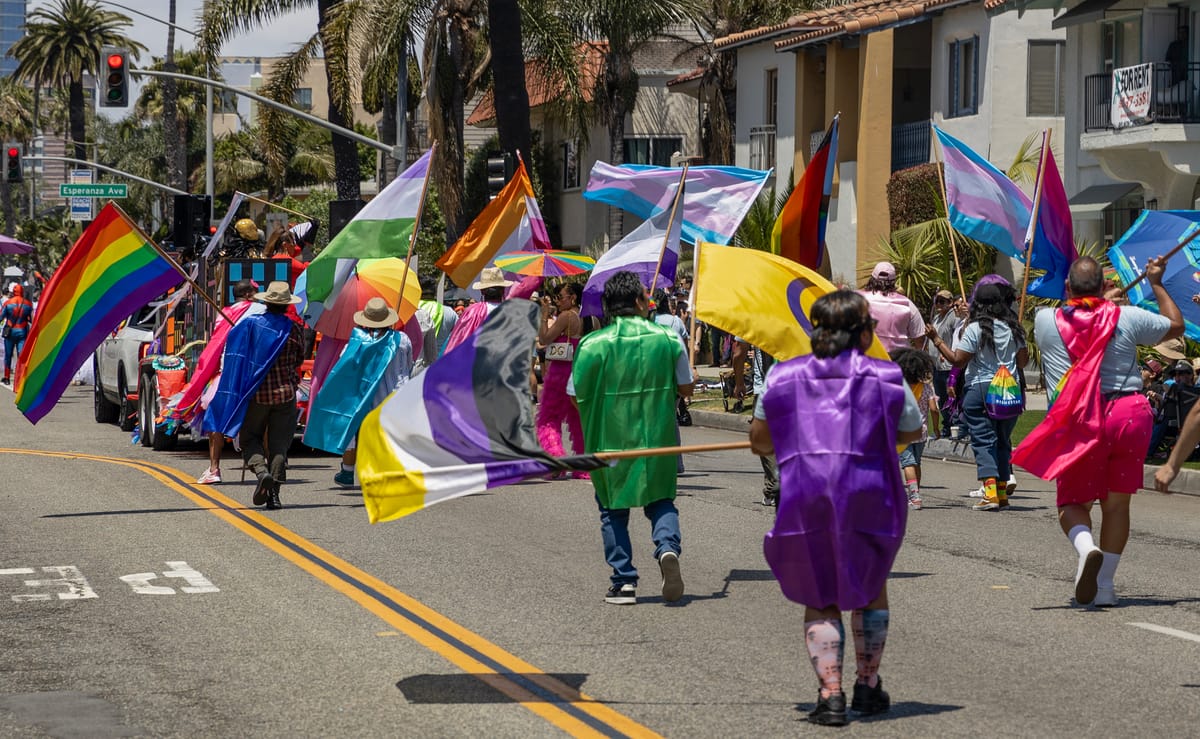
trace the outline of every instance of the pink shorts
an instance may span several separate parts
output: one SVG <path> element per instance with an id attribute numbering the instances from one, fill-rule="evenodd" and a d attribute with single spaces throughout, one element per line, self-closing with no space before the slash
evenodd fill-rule
<path id="1" fill-rule="evenodd" d="M 1144 459 L 1148 449 L 1153 427 L 1153 415 L 1147 399 L 1139 393 L 1103 401 L 1104 421 L 1100 443 L 1087 455 L 1060 476 L 1057 480 L 1057 505 L 1083 504 L 1106 499 L 1109 492 L 1132 494 L 1142 487 Z"/>

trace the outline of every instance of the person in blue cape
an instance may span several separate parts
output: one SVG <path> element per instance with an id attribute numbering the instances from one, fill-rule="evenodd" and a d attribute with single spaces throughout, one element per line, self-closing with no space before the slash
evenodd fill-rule
<path id="1" fill-rule="evenodd" d="M 394 330 L 400 316 L 381 297 L 369 299 L 363 310 L 354 314 L 355 328 L 348 343 L 312 402 L 303 442 L 312 447 L 343 455 L 341 469 L 334 475 L 334 482 L 345 487 L 353 486 L 355 481 L 356 435 L 364 417 L 410 376 L 413 363 L 413 353 L 411 341 L 404 332 Z"/>
<path id="2" fill-rule="evenodd" d="M 239 440 L 244 463 L 258 478 L 253 498 L 254 505 L 275 509 L 281 508 L 279 488 L 286 471 L 287 453 L 295 434 L 298 416 L 296 397 L 300 367 L 304 358 L 303 329 L 288 316 L 287 308 L 300 302 L 283 280 L 269 283 L 266 291 L 254 294 L 254 299 L 266 305 L 265 313 L 246 317 L 231 328 L 227 336 L 221 374 L 216 393 L 206 410 L 202 426 L 202 433 L 216 432 Z"/>
<path id="3" fill-rule="evenodd" d="M 874 324 L 866 298 L 850 290 L 838 290 L 816 299 L 810 311 L 812 353 L 773 365 L 756 406 L 750 432 L 753 453 L 763 456 L 775 453 L 781 477 L 776 522 L 764 541 L 764 555 L 786 598 L 805 605 L 805 643 L 820 686 L 817 703 L 807 720 L 818 725 L 841 726 L 847 722 L 846 701 L 842 686 L 842 661 L 845 639 L 842 611 L 851 610 L 858 672 L 851 709 L 863 714 L 882 713 L 891 707 L 878 672 L 889 624 L 886 582 L 904 535 L 908 504 L 895 447 L 921 439 L 922 418 L 916 401 L 897 364 L 866 355 L 874 340 Z"/>

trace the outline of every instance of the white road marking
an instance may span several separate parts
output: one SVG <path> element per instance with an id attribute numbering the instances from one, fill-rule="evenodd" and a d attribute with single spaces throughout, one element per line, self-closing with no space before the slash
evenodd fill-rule
<path id="1" fill-rule="evenodd" d="M 25 575 L 34 574 L 34 569 L 30 568 L 12 568 L 8 569 L 0 569 L 0 576 L 5 575 Z"/>
<path id="2" fill-rule="evenodd" d="M 220 592 L 217 587 L 200 573 L 191 567 L 184 561 L 169 561 L 165 563 L 173 569 L 163 573 L 165 577 L 181 578 L 188 584 L 180 589 L 185 593 L 192 594 Z"/>
<path id="3" fill-rule="evenodd" d="M 1139 622 L 1129 622 L 1128 625 L 1154 632 L 1177 637 L 1183 639 L 1194 641 L 1200 643 L 1200 635 L 1172 628 L 1149 623 Z"/>
<path id="4" fill-rule="evenodd" d="M 138 573 L 121 576 L 120 580 L 130 585 L 135 594 L 152 595 L 175 595 L 175 590 L 170 587 L 153 585 L 149 582 L 158 578 L 158 573 L 148 572 L 146 573 Z"/>
<path id="5" fill-rule="evenodd" d="M 87 599 L 98 597 L 78 568 L 74 566 L 41 567 L 43 572 L 59 575 L 55 579 L 27 580 L 23 583 L 28 587 L 45 587 L 60 586 L 65 587 L 67 592 L 57 592 L 57 598 L 61 600 Z M 48 601 L 53 597 L 46 593 L 19 595 L 12 596 L 13 602 Z"/>

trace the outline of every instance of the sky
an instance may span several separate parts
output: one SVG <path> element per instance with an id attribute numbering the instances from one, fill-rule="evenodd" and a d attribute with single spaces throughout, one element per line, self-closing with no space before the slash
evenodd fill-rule
<path id="1" fill-rule="evenodd" d="M 221 51 L 227 56 L 276 56 L 288 53 L 314 33 L 317 26 L 317 3 L 313 2 L 311 7 L 290 13 L 259 31 L 232 38 Z M 145 45 L 149 52 L 142 55 L 141 64 L 148 64 L 151 56 L 161 56 L 165 54 L 167 26 L 117 6 L 119 5 L 166 20 L 167 4 L 166 0 L 119 0 L 115 3 L 99 0 L 101 5 L 130 17 L 134 21 L 125 34 Z M 180 27 L 196 29 L 203 0 L 177 0 L 176 23 Z M 176 48 L 194 48 L 191 36 L 176 31 Z M 53 0 L 30 0 L 27 7 L 31 10 L 40 7 L 53 7 L 58 4 Z"/>

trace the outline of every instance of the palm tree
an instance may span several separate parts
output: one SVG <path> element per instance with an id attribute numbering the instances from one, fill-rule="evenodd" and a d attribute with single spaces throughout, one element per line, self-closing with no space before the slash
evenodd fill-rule
<path id="1" fill-rule="evenodd" d="M 54 8 L 36 8 L 27 17 L 24 36 L 11 46 L 10 54 L 19 61 L 14 75 L 17 80 L 41 85 L 46 84 L 68 88 L 70 134 L 75 158 L 87 160 L 85 103 L 83 91 L 83 77 L 86 72 L 98 77 L 101 47 L 105 45 L 126 47 L 135 59 L 146 47 L 121 33 L 120 29 L 130 24 L 132 19 L 122 14 L 103 9 L 95 0 L 59 0 Z"/>
<path id="2" fill-rule="evenodd" d="M 167 184 L 178 189 L 189 190 L 185 172 L 185 133 L 180 131 L 178 115 L 178 82 L 172 78 L 162 78 L 162 93 L 163 136 L 167 167 Z M 175 39 L 176 0 L 168 0 L 168 19 L 167 42 L 163 70 L 167 72 L 176 72 L 174 41 Z"/>
<path id="3" fill-rule="evenodd" d="M 180 190 L 189 190 L 190 170 L 186 142 L 190 140 L 189 134 L 203 124 L 205 113 L 205 92 L 203 86 L 189 82 L 178 82 L 170 78 L 160 78 L 154 77 L 144 84 L 134 105 L 133 116 L 143 121 L 162 121 L 165 161 L 169 171 L 173 157 L 177 157 L 181 174 L 177 180 L 167 182 Z M 193 76 L 207 77 L 207 67 L 200 51 L 187 51 L 175 56 L 174 71 Z M 171 126 L 168 112 L 169 102 L 172 98 L 170 91 L 171 86 L 175 88 L 175 125 Z M 166 60 L 155 57 L 148 68 L 166 70 Z M 174 154 L 171 148 L 171 130 L 180 149 Z"/>
<path id="4" fill-rule="evenodd" d="M 28 88 L 16 82 L 10 77 L 0 78 L 0 136 L 4 140 L 27 140 L 33 132 L 33 122 L 30 113 L 32 102 L 32 93 Z M 6 178 L 0 178 L 0 199 L 2 203 L 4 223 L 3 233 L 12 236 L 15 232 L 16 213 L 13 202 L 13 189 Z"/>
<path id="5" fill-rule="evenodd" d="M 493 81 L 493 94 L 500 149 L 511 154 L 523 151 L 527 158 L 530 152 L 531 136 L 529 98 L 525 80 L 525 64 L 522 40 L 522 20 L 518 0 L 487 0 L 489 46 L 491 55 L 491 69 Z"/>
<path id="6" fill-rule="evenodd" d="M 329 92 L 329 105 L 326 116 L 329 123 L 347 128 L 352 124 L 352 91 L 347 56 L 338 50 L 345 50 L 345 41 L 335 37 L 331 21 L 343 0 L 315 0 L 318 11 L 318 27 L 315 35 L 304 41 L 287 61 L 280 65 L 268 87 L 268 95 L 282 102 L 289 102 L 297 80 L 307 71 L 309 62 L 323 49 L 325 53 L 326 80 Z M 207 59 L 215 61 L 223 42 L 236 33 L 253 30 L 287 12 L 314 4 L 314 0 L 210 0 L 203 13 L 200 44 Z M 332 141 L 338 198 L 343 199 L 357 199 L 360 195 L 360 186 L 357 144 L 343 136 L 333 136 Z M 264 111 L 262 125 L 266 136 L 281 131 L 280 117 L 285 114 L 272 110 Z M 280 158 L 276 152 L 277 166 Z"/>
<path id="7" fill-rule="evenodd" d="M 625 116 L 634 109 L 639 87 L 639 77 L 634 66 L 634 54 L 643 44 L 664 31 L 670 24 L 683 21 L 700 9 L 701 3 L 696 0 L 583 0 L 577 6 L 565 5 L 562 12 L 570 15 L 578 25 L 581 34 L 606 43 L 604 54 L 604 69 L 598 80 L 594 97 L 607 128 L 609 137 L 609 163 L 620 164 L 624 159 Z M 609 237 L 612 244 L 622 236 L 621 210 L 609 207 Z"/>

